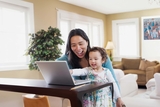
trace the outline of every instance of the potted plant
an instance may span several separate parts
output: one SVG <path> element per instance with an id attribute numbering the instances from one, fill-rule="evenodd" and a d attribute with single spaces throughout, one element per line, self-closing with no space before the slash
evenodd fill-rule
<path id="1" fill-rule="evenodd" d="M 43 30 L 43 29 L 35 33 L 31 34 L 28 35 L 32 37 L 30 37 L 29 46 L 27 50 L 25 55 L 29 55 L 30 57 L 29 69 L 32 70 L 37 70 L 38 68 L 36 64 L 35 65 L 35 61 L 45 61 L 54 60 L 58 58 L 62 54 L 61 52 L 61 48 L 60 50 L 59 45 L 61 45 L 65 42 L 59 37 L 61 37 L 60 30 L 57 28 L 53 28 L 50 26 L 47 31 Z"/>

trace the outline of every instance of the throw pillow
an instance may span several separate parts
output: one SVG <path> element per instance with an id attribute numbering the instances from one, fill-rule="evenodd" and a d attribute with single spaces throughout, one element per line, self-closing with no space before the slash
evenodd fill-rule
<path id="1" fill-rule="evenodd" d="M 146 66 L 145 64 L 145 60 L 143 58 L 140 62 L 139 69 L 141 70 L 145 70 Z"/>
<path id="2" fill-rule="evenodd" d="M 154 74 L 155 82 L 155 91 L 157 96 L 160 96 L 160 73 L 156 73 Z"/>
<path id="3" fill-rule="evenodd" d="M 153 62 L 146 60 L 142 59 L 140 62 L 139 69 L 142 70 L 146 70 L 147 67 L 154 66 L 157 64 L 154 60 Z"/>

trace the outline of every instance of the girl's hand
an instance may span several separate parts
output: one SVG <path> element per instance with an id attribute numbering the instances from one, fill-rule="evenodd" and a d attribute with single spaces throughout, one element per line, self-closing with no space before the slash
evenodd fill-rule
<path id="1" fill-rule="evenodd" d="M 116 103 L 116 107 L 126 107 L 122 100 L 120 99 L 122 98 L 118 98 Z"/>

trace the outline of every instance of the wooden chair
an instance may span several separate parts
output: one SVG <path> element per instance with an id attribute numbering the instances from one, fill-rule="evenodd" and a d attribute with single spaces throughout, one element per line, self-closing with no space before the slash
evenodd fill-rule
<path id="1" fill-rule="evenodd" d="M 39 95 L 31 94 L 27 94 L 22 96 L 23 97 L 24 107 L 50 107 L 49 103 L 48 98 L 47 96 Z"/>

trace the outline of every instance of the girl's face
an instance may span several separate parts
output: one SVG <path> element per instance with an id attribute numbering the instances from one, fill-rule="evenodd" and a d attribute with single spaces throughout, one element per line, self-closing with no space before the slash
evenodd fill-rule
<path id="1" fill-rule="evenodd" d="M 89 62 L 90 66 L 94 69 L 99 70 L 102 68 L 102 63 L 104 63 L 104 59 L 103 61 L 102 58 L 101 54 L 97 51 L 92 51 L 94 52 L 90 52 L 89 55 Z"/>
<path id="2" fill-rule="evenodd" d="M 78 56 L 76 57 L 83 58 L 85 55 L 87 50 L 88 42 L 80 36 L 78 35 L 72 37 L 70 43 L 71 41 L 71 48 L 73 52 Z"/>

